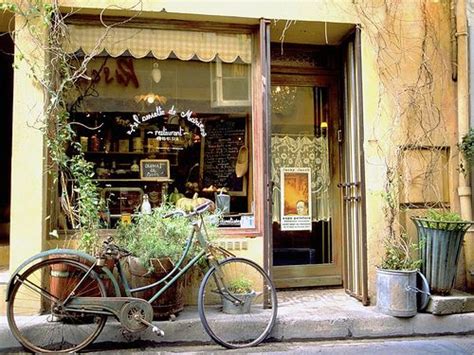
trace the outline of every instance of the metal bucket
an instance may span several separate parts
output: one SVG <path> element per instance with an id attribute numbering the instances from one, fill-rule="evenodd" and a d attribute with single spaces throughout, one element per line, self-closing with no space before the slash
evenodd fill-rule
<path id="1" fill-rule="evenodd" d="M 416 295 L 417 277 L 417 270 L 409 271 L 387 270 L 377 269 L 377 278 L 376 282 L 377 288 L 377 307 L 380 312 L 393 316 L 400 317 L 411 317 L 416 315 L 417 311 L 417 299 Z"/>
<path id="2" fill-rule="evenodd" d="M 470 222 L 437 222 L 426 219 L 418 218 L 412 218 L 417 228 L 418 237 L 421 242 L 421 257 L 422 261 L 421 270 L 426 277 L 430 286 L 432 293 L 441 294 L 449 294 L 454 284 L 463 238 L 467 230 L 472 223 Z"/>

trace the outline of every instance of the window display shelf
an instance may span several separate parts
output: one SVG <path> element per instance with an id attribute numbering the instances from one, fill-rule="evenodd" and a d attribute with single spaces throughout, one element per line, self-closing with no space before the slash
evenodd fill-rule
<path id="1" fill-rule="evenodd" d="M 164 183 L 171 183 L 175 180 L 171 179 L 165 180 L 156 180 L 158 181 L 148 180 L 146 181 L 142 179 L 118 178 L 109 178 L 105 179 L 94 179 L 94 181 L 101 182 L 134 182 L 151 183 L 155 182 Z"/>

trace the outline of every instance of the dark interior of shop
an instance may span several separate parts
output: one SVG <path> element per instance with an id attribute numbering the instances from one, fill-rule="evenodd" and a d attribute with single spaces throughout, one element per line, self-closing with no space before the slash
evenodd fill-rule
<path id="1" fill-rule="evenodd" d="M 0 74 L 2 90 L 0 97 L 0 116 L 1 120 L 0 139 L 0 161 L 2 165 L 1 171 L 0 196 L 0 244 L 8 244 L 9 240 L 10 208 L 11 174 L 12 138 L 12 113 L 13 91 L 13 70 L 12 66 L 13 60 L 13 43 L 9 33 L 0 33 Z"/>

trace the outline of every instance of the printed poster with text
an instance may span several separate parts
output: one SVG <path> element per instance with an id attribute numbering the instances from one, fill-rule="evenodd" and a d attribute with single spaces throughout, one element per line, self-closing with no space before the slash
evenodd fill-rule
<path id="1" fill-rule="evenodd" d="M 286 231 L 311 230 L 311 168 L 281 167 L 281 180 L 282 184 L 281 195 L 281 230 Z"/>

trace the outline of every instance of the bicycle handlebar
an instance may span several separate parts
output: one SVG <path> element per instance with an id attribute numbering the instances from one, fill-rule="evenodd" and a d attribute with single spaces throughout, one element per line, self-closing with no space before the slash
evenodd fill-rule
<path id="1" fill-rule="evenodd" d="M 199 205 L 194 208 L 194 211 L 187 213 L 181 209 L 177 209 L 165 215 L 164 214 L 164 218 L 169 218 L 175 216 L 181 216 L 189 218 L 195 216 L 195 215 L 199 215 L 203 213 L 209 209 L 213 204 L 213 202 L 209 200 L 209 201 Z"/>
<path id="2" fill-rule="evenodd" d="M 111 255 L 113 255 L 120 252 L 121 256 L 127 256 L 132 254 L 127 250 L 113 243 L 113 238 L 114 237 L 110 236 L 105 240 L 103 242 L 103 248 L 105 253 Z"/>

